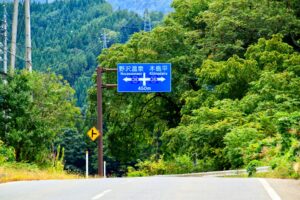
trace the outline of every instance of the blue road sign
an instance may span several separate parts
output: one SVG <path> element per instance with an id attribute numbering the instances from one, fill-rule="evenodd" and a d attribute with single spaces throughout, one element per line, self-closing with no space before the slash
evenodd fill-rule
<path id="1" fill-rule="evenodd" d="M 118 92 L 137 92 L 135 93 L 144 92 L 148 93 L 153 92 L 171 92 L 171 63 L 146 63 L 148 64 L 140 63 L 125 63 L 123 64 L 118 64 L 117 69 L 118 67 Z"/>

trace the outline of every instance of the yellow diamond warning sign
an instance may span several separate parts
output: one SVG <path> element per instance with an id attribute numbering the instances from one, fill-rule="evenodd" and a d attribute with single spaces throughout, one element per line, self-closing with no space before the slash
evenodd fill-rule
<path id="1" fill-rule="evenodd" d="M 100 136 L 100 132 L 94 127 L 90 129 L 87 133 L 87 135 L 92 139 L 90 140 L 94 141 Z"/>

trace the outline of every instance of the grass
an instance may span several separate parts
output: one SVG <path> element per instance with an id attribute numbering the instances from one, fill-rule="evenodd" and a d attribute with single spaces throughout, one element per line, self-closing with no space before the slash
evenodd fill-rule
<path id="1" fill-rule="evenodd" d="M 45 180 L 53 180 L 70 179 L 74 179 L 83 178 L 83 176 L 68 173 L 64 171 L 62 171 L 56 170 L 52 168 L 44 169 L 39 168 L 38 166 L 25 163 L 7 163 L 0 166 L 0 183 L 10 182 L 14 181 Z"/>
<path id="2" fill-rule="evenodd" d="M 223 177 L 239 178 L 266 178 L 283 179 L 299 179 L 299 176 L 293 175 L 295 176 L 290 176 L 278 174 L 277 172 L 272 171 L 270 172 L 256 173 L 252 176 L 250 177 L 246 174 L 237 175 L 231 176 L 225 176 Z"/>

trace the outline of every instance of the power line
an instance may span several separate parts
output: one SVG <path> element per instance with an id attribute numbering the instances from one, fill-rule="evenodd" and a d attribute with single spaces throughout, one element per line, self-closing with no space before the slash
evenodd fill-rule
<path id="1" fill-rule="evenodd" d="M 77 54 L 77 56 L 80 55 L 88 53 L 92 53 L 92 50 L 96 50 L 94 49 L 99 48 L 99 45 L 95 45 L 97 46 L 91 47 L 86 49 L 81 51 L 81 52 Z M 55 67 L 53 68 L 60 66 L 58 65 L 66 64 L 69 62 L 67 61 L 63 61 L 55 64 L 52 64 L 47 67 L 47 69 L 50 68 L 51 70 L 51 67 Z"/>
<path id="2" fill-rule="evenodd" d="M 14 54 L 8 50 L 7 51 L 9 54 L 14 56 L 20 59 L 25 62 L 29 62 L 27 61 L 22 57 L 16 54 Z M 0 49 L 3 50 L 3 46 L 1 47 L 0 45 Z"/>

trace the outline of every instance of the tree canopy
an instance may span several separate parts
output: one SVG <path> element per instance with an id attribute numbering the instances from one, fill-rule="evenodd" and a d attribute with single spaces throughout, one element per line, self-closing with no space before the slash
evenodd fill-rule
<path id="1" fill-rule="evenodd" d="M 113 46 L 101 53 L 98 59 L 102 67 L 114 67 L 119 63 L 144 63 L 167 62 L 172 63 L 172 93 L 136 94 L 118 94 L 113 91 L 105 91 L 105 141 L 108 156 L 126 165 L 139 162 L 144 164 L 136 165 L 145 170 L 145 160 L 161 163 L 160 157 L 165 161 L 185 159 L 182 155 L 203 164 L 196 170 L 215 170 L 242 167 L 256 160 L 266 164 L 273 162 L 272 156 L 277 155 L 276 160 L 293 149 L 293 153 L 289 159 L 291 163 L 297 159 L 299 142 L 297 134 L 299 130 L 296 120 L 299 115 L 299 46 L 300 37 L 298 6 L 294 1 L 273 1 L 207 0 L 199 1 L 189 0 L 179 1 L 175 0 L 172 5 L 175 11 L 169 14 L 163 24 L 149 33 L 135 33 L 126 44 Z M 287 120 L 288 125 L 282 133 L 280 126 L 281 120 Z M 107 76 L 104 80 L 111 82 L 115 81 L 115 76 Z M 91 89 L 91 102 L 95 101 L 95 90 Z M 276 145 L 287 145 L 277 152 Z M 89 112 L 95 112 L 92 106 Z"/>

